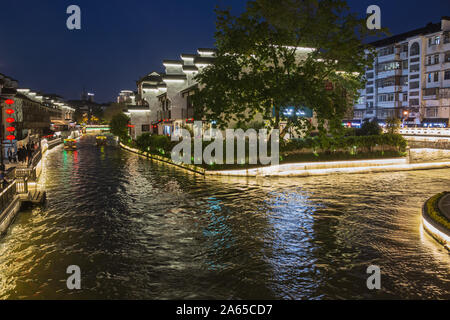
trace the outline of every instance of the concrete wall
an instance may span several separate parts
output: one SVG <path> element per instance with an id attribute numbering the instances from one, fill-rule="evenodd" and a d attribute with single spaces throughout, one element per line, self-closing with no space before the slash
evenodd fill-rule
<path id="1" fill-rule="evenodd" d="M 151 125 L 150 116 L 150 111 L 146 112 L 141 112 L 143 111 L 136 112 L 130 111 L 130 114 L 131 122 L 135 127 L 131 130 L 132 134 L 132 138 L 135 139 L 142 134 L 142 125 Z"/>
<path id="2" fill-rule="evenodd" d="M 450 161 L 450 150 L 424 148 L 423 148 L 421 149 L 411 149 L 410 152 L 410 161 L 411 163 L 434 162 L 443 162 Z"/>
<path id="3" fill-rule="evenodd" d="M 415 149 L 423 148 L 434 149 L 450 150 L 450 139 L 437 139 L 433 141 L 431 140 L 416 138 L 407 138 L 408 144 L 410 148 Z"/>

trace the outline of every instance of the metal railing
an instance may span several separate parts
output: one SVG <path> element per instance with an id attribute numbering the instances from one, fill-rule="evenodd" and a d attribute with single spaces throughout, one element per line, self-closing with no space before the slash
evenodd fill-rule
<path id="1" fill-rule="evenodd" d="M 6 188 L 0 192 L 0 213 L 2 213 L 11 203 L 16 195 L 17 191 L 16 187 L 17 187 L 16 181 L 14 181 L 9 185 Z"/>
<path id="2" fill-rule="evenodd" d="M 28 178 L 26 177 L 22 178 L 17 178 L 16 181 L 16 192 L 19 194 L 28 194 Z"/>
<path id="3" fill-rule="evenodd" d="M 34 154 L 32 158 L 27 167 L 17 167 L 13 169 L 8 170 L 5 175 L 7 180 L 12 181 L 5 189 L 0 191 L 0 214 L 11 204 L 14 199 L 16 195 L 24 194 L 28 194 L 29 191 L 28 186 L 28 181 L 36 181 L 37 176 L 36 171 L 36 167 L 42 159 L 42 154 L 40 150 Z"/>

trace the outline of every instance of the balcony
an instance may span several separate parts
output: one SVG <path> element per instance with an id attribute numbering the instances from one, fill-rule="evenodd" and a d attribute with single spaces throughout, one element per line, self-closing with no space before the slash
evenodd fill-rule
<path id="1" fill-rule="evenodd" d="M 424 88 L 423 91 L 423 99 L 426 100 L 430 100 L 437 99 L 437 98 L 439 95 L 439 88 Z"/>

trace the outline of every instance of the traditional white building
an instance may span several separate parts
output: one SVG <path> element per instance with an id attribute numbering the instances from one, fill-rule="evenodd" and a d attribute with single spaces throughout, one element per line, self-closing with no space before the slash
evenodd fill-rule
<path id="1" fill-rule="evenodd" d="M 411 125 L 432 127 L 441 126 L 449 127 L 450 110 L 450 17 L 443 17 L 440 23 L 430 24 L 422 28 L 398 35 L 372 43 L 378 53 L 377 57 L 372 68 L 366 71 L 367 82 L 365 89 L 361 91 L 361 96 L 358 102 L 354 107 L 354 123 L 360 123 L 365 120 L 376 120 L 383 125 L 388 118 L 395 117 L 402 119 L 405 125 Z"/>
<path id="2" fill-rule="evenodd" d="M 148 129 L 152 133 L 170 135 L 175 129 L 185 125 L 191 124 L 194 120 L 194 112 L 190 98 L 197 86 L 197 82 L 194 79 L 195 75 L 205 67 L 212 63 L 216 50 L 212 49 L 201 48 L 197 50 L 197 54 L 180 54 L 180 60 L 164 60 L 162 65 L 166 68 L 164 73 L 152 72 L 137 81 L 138 95 L 138 106 L 128 109 L 134 131 L 133 139 Z"/>

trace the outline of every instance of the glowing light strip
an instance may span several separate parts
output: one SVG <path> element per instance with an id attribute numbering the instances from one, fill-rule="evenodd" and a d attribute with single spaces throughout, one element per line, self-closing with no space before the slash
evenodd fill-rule
<path id="1" fill-rule="evenodd" d="M 150 112 L 149 108 L 148 110 L 129 110 L 130 113 L 138 113 L 142 112 L 142 113 L 146 112 Z"/>
<path id="2" fill-rule="evenodd" d="M 439 239 L 440 239 L 440 241 L 444 242 L 444 245 L 450 243 L 450 236 L 442 232 L 435 227 L 427 220 L 426 216 L 423 216 L 423 226 L 426 231 L 430 233 L 435 237 Z"/>
<path id="3" fill-rule="evenodd" d="M 189 74 L 197 73 L 199 71 L 195 70 L 183 70 L 184 73 Z"/>
<path id="4" fill-rule="evenodd" d="M 405 164 L 372 166 L 348 167 L 339 167 L 320 169 L 308 169 L 307 166 L 318 165 L 321 163 L 311 163 L 307 164 L 298 163 L 296 164 L 282 165 L 243 170 L 210 171 L 205 172 L 209 175 L 215 175 L 250 176 L 256 176 L 260 175 L 275 176 L 316 176 L 332 174 L 370 173 L 383 172 L 389 172 L 404 171 L 433 169 L 446 168 L 450 167 L 450 162 L 438 162 L 434 163 Z M 298 168 L 285 170 L 286 166 L 293 166 L 295 165 L 300 167 Z M 406 161 L 406 159 L 402 159 L 401 161 Z M 364 160 L 360 163 L 363 164 Z"/>
<path id="5" fill-rule="evenodd" d="M 184 65 L 181 63 L 177 64 L 173 63 L 164 63 L 162 64 L 166 67 L 181 67 Z"/>
<path id="6" fill-rule="evenodd" d="M 196 67 L 201 68 L 206 67 L 212 65 L 210 64 L 195 64 Z"/>
<path id="7" fill-rule="evenodd" d="M 178 83 L 182 83 L 186 81 L 187 80 L 181 79 L 163 79 L 164 82 L 168 82 L 169 84 L 169 82 L 176 83 L 174 82 Z"/>

